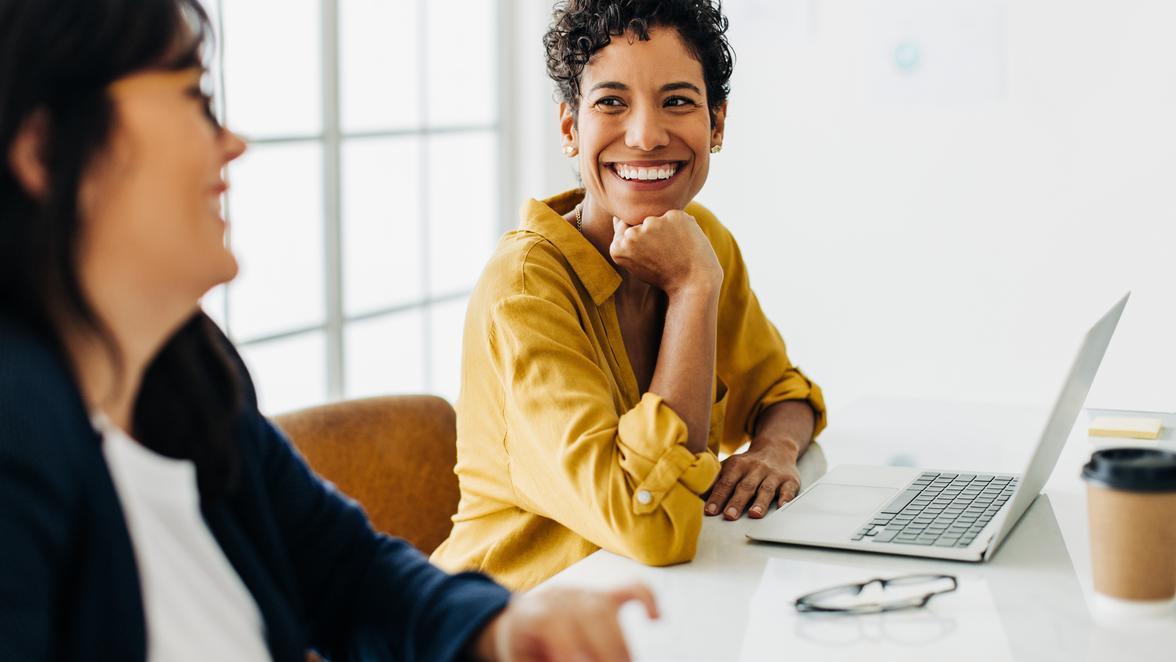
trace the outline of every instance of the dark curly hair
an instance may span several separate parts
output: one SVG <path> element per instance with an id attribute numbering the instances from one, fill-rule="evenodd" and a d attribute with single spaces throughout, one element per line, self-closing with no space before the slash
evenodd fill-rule
<path id="1" fill-rule="evenodd" d="M 708 103 L 713 124 L 716 111 L 728 97 L 735 56 L 726 36 L 728 21 L 722 12 L 720 0 L 562 0 L 555 5 L 553 21 L 543 39 L 547 58 L 547 74 L 556 83 L 558 100 L 568 103 L 574 116 L 578 111 L 581 94 L 580 79 L 584 68 L 595 54 L 609 44 L 612 38 L 631 32 L 641 41 L 649 41 L 652 27 L 674 28 L 691 53 L 702 65 Z"/>

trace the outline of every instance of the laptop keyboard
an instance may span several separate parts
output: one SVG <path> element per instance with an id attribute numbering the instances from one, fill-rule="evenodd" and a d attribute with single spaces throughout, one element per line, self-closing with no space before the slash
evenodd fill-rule
<path id="1" fill-rule="evenodd" d="M 852 540 L 873 542 L 944 547 L 967 547 L 1015 493 L 1018 482 L 1017 477 L 1005 475 L 924 472 L 902 492 L 853 535 Z"/>

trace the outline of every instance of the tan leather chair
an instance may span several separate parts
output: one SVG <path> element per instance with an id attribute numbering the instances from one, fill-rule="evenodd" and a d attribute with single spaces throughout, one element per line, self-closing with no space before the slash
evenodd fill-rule
<path id="1" fill-rule="evenodd" d="M 379 397 L 339 402 L 310 408 L 275 417 L 274 422 L 287 434 L 315 472 L 333 483 L 343 492 L 360 503 L 376 529 L 407 540 L 426 554 L 430 554 L 450 533 L 452 516 L 457 510 L 459 490 L 454 468 L 456 459 L 455 412 L 446 400 L 429 394 Z"/>

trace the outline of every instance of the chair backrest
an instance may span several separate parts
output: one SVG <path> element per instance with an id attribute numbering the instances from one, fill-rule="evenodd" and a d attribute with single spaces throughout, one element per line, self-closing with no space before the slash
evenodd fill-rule
<path id="1" fill-rule="evenodd" d="M 274 422 L 287 434 L 313 470 L 362 505 L 376 530 L 407 540 L 426 554 L 430 554 L 449 534 L 459 498 L 458 482 L 454 470 L 456 459 L 456 435 L 455 412 L 445 399 L 429 395 L 379 397 L 328 404 L 275 417 Z"/>

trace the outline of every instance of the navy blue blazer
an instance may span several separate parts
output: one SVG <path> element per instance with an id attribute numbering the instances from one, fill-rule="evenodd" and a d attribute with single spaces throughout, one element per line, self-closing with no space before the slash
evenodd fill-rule
<path id="1" fill-rule="evenodd" d="M 259 413 L 249 385 L 249 402 L 239 428 L 242 485 L 231 497 L 202 499 L 202 511 L 209 528 L 256 601 L 262 616 L 269 650 L 276 661 L 303 661 L 308 647 L 336 660 L 365 659 L 446 660 L 458 657 L 472 637 L 508 603 L 509 592 L 480 574 L 446 575 L 407 543 L 374 532 L 360 508 L 312 473 L 284 436 Z M 0 314 L 0 660 L 144 660 L 146 647 L 145 621 L 132 543 L 100 445 L 78 390 L 62 358 L 44 340 Z"/>

